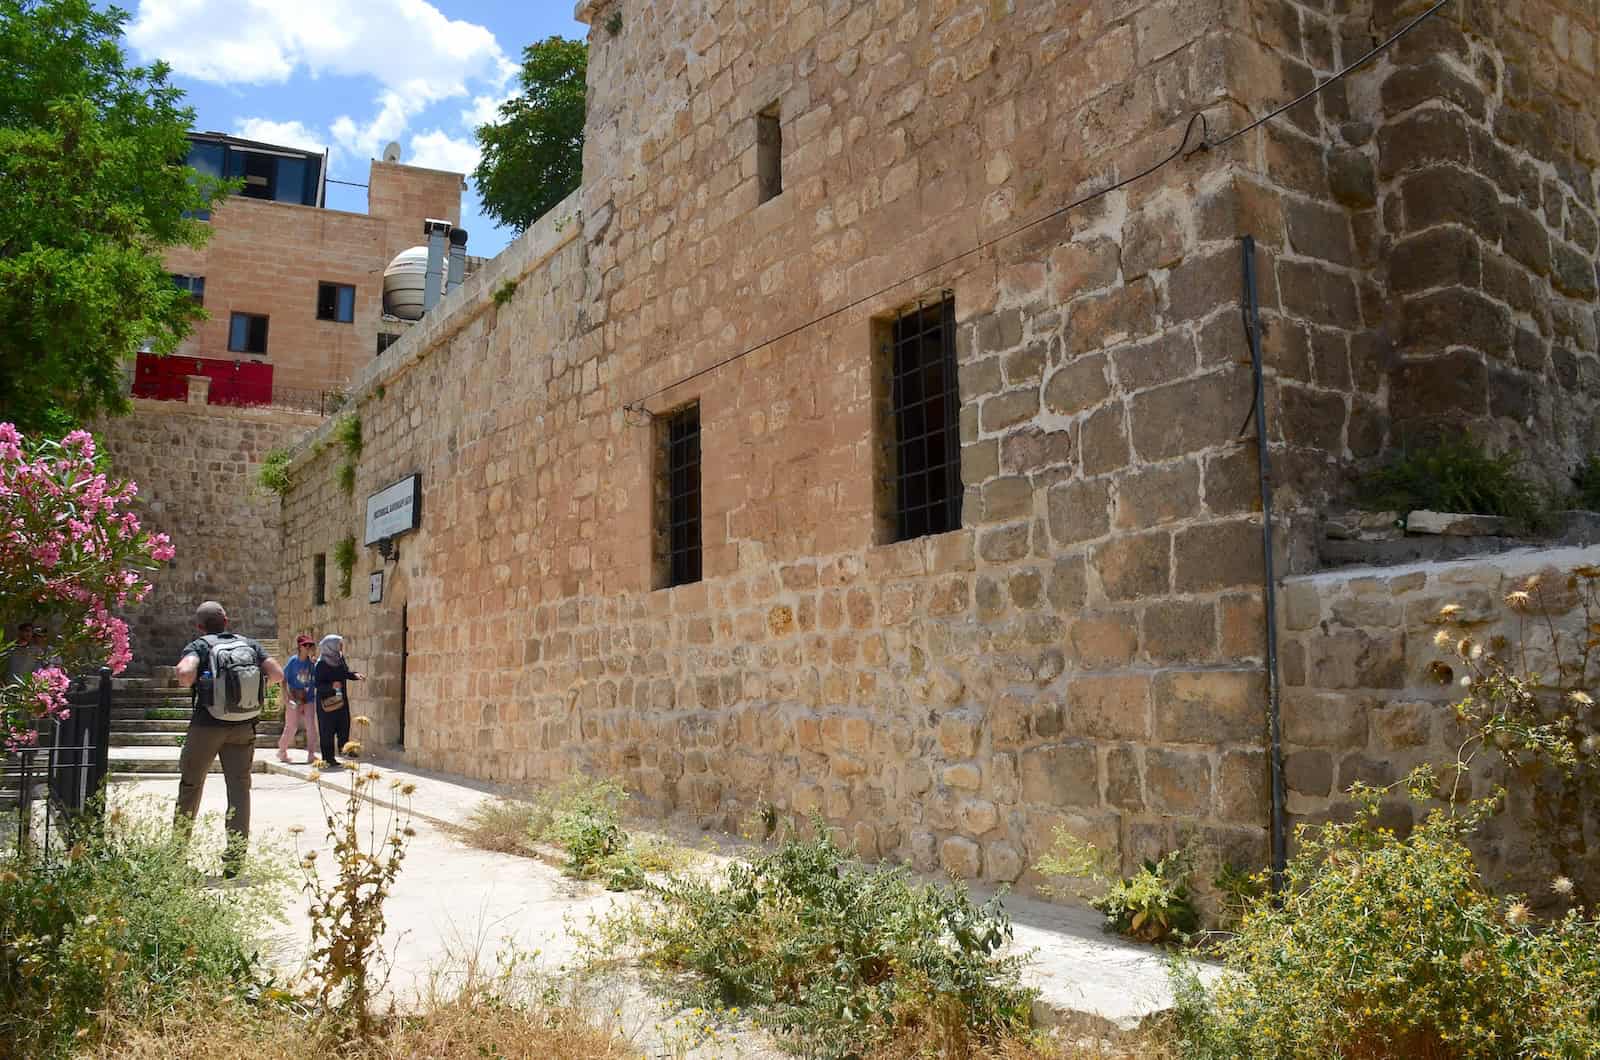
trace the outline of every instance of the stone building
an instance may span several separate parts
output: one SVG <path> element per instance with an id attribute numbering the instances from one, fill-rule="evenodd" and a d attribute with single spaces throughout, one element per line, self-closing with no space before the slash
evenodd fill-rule
<path id="1" fill-rule="evenodd" d="M 1592 4 L 1451 2 L 1364 66 L 1256 130 L 1222 139 L 1350 64 L 1425 9 L 1411 0 L 1323 6 L 1276 0 L 800 0 L 586 0 L 590 84 L 584 185 L 363 372 L 352 405 L 366 441 L 351 495 L 338 489 L 331 423 L 299 450 L 285 509 L 325 515 L 291 523 L 277 594 L 281 625 L 344 633 L 373 682 L 357 694 L 378 739 L 415 764 L 498 780 L 541 782 L 579 770 L 618 776 L 654 806 L 727 826 L 764 800 L 789 813 L 820 812 L 863 851 L 995 880 L 1022 880 L 1058 823 L 1136 859 L 1197 835 L 1243 863 L 1265 858 L 1268 814 L 1263 538 L 1249 346 L 1242 323 L 1241 236 L 1255 237 L 1279 573 L 1312 575 L 1320 515 L 1346 495 L 1353 471 L 1441 425 L 1523 450 L 1549 478 L 1600 446 L 1600 362 L 1596 355 L 1596 19 Z M 1325 751 L 1330 774 L 1367 755 L 1367 707 L 1421 679 L 1401 627 L 1400 669 L 1378 674 L 1347 641 L 1292 629 L 1304 665 L 1282 700 L 1293 751 Z M 367 498 L 418 475 L 417 529 L 366 548 Z M 1316 663 L 1325 641 L 1350 654 L 1345 670 Z M 335 566 L 343 541 L 354 547 L 347 594 Z M 1291 811 L 1322 812 L 1327 796 L 1300 792 Z M 1352 720 L 1326 738 L 1330 695 Z"/>

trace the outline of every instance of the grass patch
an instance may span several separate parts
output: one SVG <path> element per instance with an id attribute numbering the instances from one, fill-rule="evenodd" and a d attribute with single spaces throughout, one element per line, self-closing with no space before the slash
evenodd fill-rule
<path id="1" fill-rule="evenodd" d="M 998 954 L 1012 936 L 1011 922 L 997 900 L 975 905 L 963 889 L 914 884 L 901 869 L 856 870 L 817 822 L 815 840 L 789 839 L 750 863 L 733 862 L 720 880 L 677 877 L 645 889 L 649 902 L 603 920 L 592 943 L 597 957 L 637 957 L 698 1006 L 715 1011 L 745 1010 L 792 1048 L 823 1059 L 859 1056 L 978 1056 L 1026 1043 L 1033 993 L 1020 983 L 1021 960 Z"/>
<path id="2" fill-rule="evenodd" d="M 622 817 L 629 795 L 615 781 L 578 778 L 528 798 L 502 798 L 482 801 L 475 809 L 463 831 L 468 842 L 485 850 L 536 857 L 546 845 L 558 848 L 565 854 L 565 870 L 575 878 L 600 880 L 612 890 L 634 890 L 644 885 L 650 874 L 678 872 L 694 861 L 693 852 L 660 836 L 635 836 L 622 827 Z"/>
<path id="3" fill-rule="evenodd" d="M 268 924 L 277 914 L 288 882 L 287 863 L 271 854 L 259 855 L 244 868 L 250 886 L 226 891 L 212 890 L 172 833 L 170 801 L 142 801 L 112 809 L 65 851 L 21 851 L 0 859 L 0 1056 L 43 1058 L 71 1056 L 102 1033 L 105 1013 L 118 1010 L 157 1010 L 197 991 L 220 999 L 258 991 L 268 978 L 259 956 Z M 219 870 L 220 828 L 214 818 L 196 825 L 196 856 L 207 872 Z"/>
<path id="4" fill-rule="evenodd" d="M 447 996 L 428 996 L 415 1013 L 388 1016 L 369 1038 L 350 1038 L 343 1023 L 322 1018 L 280 997 L 267 997 L 254 1002 L 194 995 L 158 1009 L 120 1011 L 112 1017 L 103 1045 L 79 1056 L 123 1060 L 300 1060 L 316 1054 L 348 1060 L 482 1060 L 493 1057 L 555 1057 L 564 1060 L 621 1060 L 639 1057 L 639 1050 L 621 1037 L 592 1023 L 585 1012 L 569 1004 L 551 1003 L 531 990 L 495 981 L 484 983 L 471 982 Z"/>
<path id="5" fill-rule="evenodd" d="M 1386 466 L 1367 474 L 1358 486 L 1361 503 L 1369 509 L 1405 512 L 1416 510 L 1503 516 L 1526 528 L 1536 528 L 1546 520 L 1548 504 L 1538 488 L 1518 472 L 1518 458 L 1510 453 L 1494 457 L 1470 437 L 1444 438 L 1428 447 L 1403 451 Z"/>

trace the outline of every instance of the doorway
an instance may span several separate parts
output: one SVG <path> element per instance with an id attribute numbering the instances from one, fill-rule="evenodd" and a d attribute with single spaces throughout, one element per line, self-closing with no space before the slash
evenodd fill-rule
<path id="1" fill-rule="evenodd" d="M 409 637 L 408 608 L 403 604 L 401 613 L 400 676 L 399 699 L 399 746 L 404 751 L 406 744 L 406 721 L 408 642 Z"/>

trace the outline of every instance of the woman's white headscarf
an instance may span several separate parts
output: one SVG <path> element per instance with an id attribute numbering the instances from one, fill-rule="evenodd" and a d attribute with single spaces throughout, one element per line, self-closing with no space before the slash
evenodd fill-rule
<path id="1" fill-rule="evenodd" d="M 319 654 L 322 660 L 333 666 L 341 665 L 344 661 L 342 652 L 343 646 L 343 637 L 336 634 L 328 634 L 322 638 L 319 644 Z"/>

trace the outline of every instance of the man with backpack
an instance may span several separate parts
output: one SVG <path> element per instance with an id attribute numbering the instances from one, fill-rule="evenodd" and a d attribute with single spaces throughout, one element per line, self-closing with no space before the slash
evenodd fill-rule
<path id="1" fill-rule="evenodd" d="M 176 668 L 178 685 L 191 689 L 192 714 L 180 758 L 180 779 L 174 828 L 186 835 L 199 808 L 205 781 L 212 763 L 220 757 L 227 792 L 228 814 L 225 823 L 228 836 L 224 859 L 224 877 L 235 877 L 247 846 L 250 816 L 250 791 L 257 723 L 264 700 L 267 682 L 282 682 L 283 669 L 253 640 L 227 631 L 227 615 L 220 602 L 206 601 L 196 611 L 196 626 L 202 635 L 185 647 Z"/>

